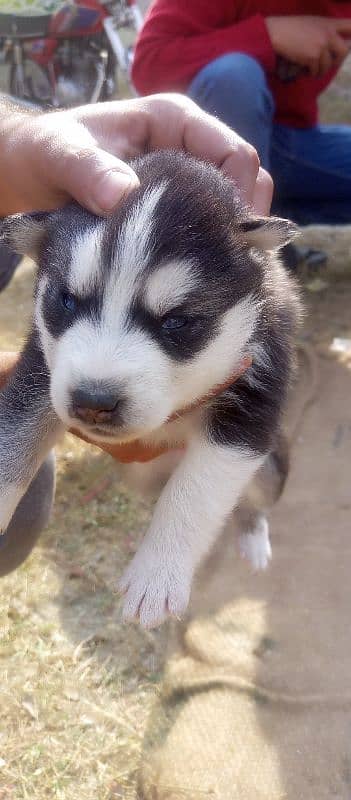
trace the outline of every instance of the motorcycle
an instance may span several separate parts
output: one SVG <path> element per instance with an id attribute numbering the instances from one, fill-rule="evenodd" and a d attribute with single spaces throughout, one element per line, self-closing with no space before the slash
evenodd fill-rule
<path id="1" fill-rule="evenodd" d="M 124 93 L 134 93 L 130 75 L 133 50 L 133 39 L 142 26 L 142 15 L 135 0 L 65 0 L 52 11 L 52 0 L 41 0 L 40 13 L 0 13 L 0 37 L 3 41 L 2 60 L 9 65 L 8 84 L 8 93 L 26 103 L 42 107 L 68 107 L 110 99 L 120 92 L 119 82 L 123 84 Z"/>

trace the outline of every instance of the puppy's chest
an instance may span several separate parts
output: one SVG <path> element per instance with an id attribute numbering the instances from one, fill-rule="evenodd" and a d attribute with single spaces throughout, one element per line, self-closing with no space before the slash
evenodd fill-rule
<path id="1" fill-rule="evenodd" d="M 179 415 L 179 417 L 165 424 L 140 440 L 145 447 L 164 447 L 166 448 L 187 447 L 192 440 L 200 435 L 204 428 L 204 416 L 202 410 L 199 409 L 187 412 L 183 415 Z"/>
<path id="2" fill-rule="evenodd" d="M 180 419 L 164 425 L 150 435 L 139 438 L 123 443 L 112 443 L 104 447 L 116 460 L 125 465 L 132 464 L 144 464 L 158 458 L 158 457 L 167 453 L 185 451 L 191 440 L 195 438 L 201 430 L 201 427 L 193 417 L 200 416 L 194 412 L 192 412 L 193 419 L 184 420 Z M 92 437 L 89 441 L 94 441 Z"/>

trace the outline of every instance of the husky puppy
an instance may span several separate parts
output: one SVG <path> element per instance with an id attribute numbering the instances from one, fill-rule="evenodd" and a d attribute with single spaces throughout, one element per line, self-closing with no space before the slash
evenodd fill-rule
<path id="1" fill-rule="evenodd" d="M 275 252 L 295 235 L 295 227 L 287 220 L 257 217 L 242 205 L 234 185 L 212 166 L 180 153 L 163 152 L 143 157 L 132 163 L 141 183 L 110 218 L 98 218 L 74 204 L 56 212 L 9 217 L 3 222 L 2 239 L 19 253 L 32 255 L 38 264 L 33 325 L 12 379 L 0 397 L 0 530 L 4 533 L 20 500 L 45 457 L 65 429 L 73 428 L 100 443 L 130 443 L 140 439 L 144 447 L 184 446 L 183 455 L 160 494 L 149 530 L 119 584 L 125 594 L 124 611 L 126 618 L 138 617 L 145 627 L 160 623 L 167 614 L 181 615 L 187 607 L 194 571 L 218 536 L 250 481 L 274 450 L 293 363 L 294 337 L 300 309 L 293 283 L 280 264 Z M 264 566 L 270 554 L 267 531 L 264 525 L 259 537 L 265 548 L 258 566 Z M 248 538 L 242 552 L 255 560 Z"/>

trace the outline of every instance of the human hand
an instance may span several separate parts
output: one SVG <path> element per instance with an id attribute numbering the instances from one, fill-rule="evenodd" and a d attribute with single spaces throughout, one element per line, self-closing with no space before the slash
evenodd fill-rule
<path id="1" fill-rule="evenodd" d="M 257 154 L 253 147 L 219 121 L 204 112 L 188 98 L 173 93 L 149 97 L 91 105 L 52 113 L 32 114 L 17 108 L 12 113 L 9 105 L 0 106 L 0 127 L 3 143 L 0 147 L 0 203 L 0 216 L 22 211 L 47 210 L 63 205 L 73 198 L 94 213 L 105 214 L 117 207 L 124 196 L 138 184 L 138 178 L 126 162 L 139 154 L 158 149 L 182 149 L 191 154 L 214 163 L 237 184 L 245 201 L 261 214 L 269 213 L 272 194 L 272 182 L 270 176 L 260 167 Z"/>
<path id="2" fill-rule="evenodd" d="M 351 35 L 351 19 L 332 19 L 319 16 L 307 16 L 274 16 L 266 18 L 266 23 L 273 47 L 276 53 L 291 62 L 307 68 L 309 73 L 315 77 L 320 77 L 332 69 L 340 65 L 349 52 Z"/>

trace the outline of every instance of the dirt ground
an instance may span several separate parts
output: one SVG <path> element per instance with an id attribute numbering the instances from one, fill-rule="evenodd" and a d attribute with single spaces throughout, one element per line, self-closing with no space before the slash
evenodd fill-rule
<path id="1" fill-rule="evenodd" d="M 144 737 L 150 714 L 160 690 L 167 626 L 156 632 L 142 632 L 137 627 L 122 625 L 119 600 L 115 592 L 116 580 L 146 526 L 150 511 L 143 501 L 127 493 L 119 482 L 118 471 L 107 457 L 67 436 L 58 451 L 58 478 L 56 503 L 52 521 L 35 552 L 20 570 L 2 581 L 0 600 L 0 800 L 43 800 L 50 797 L 59 800 L 128 800 L 136 797 L 136 783 Z M 351 272 L 341 276 L 325 275 L 321 286 L 307 279 L 308 288 L 304 291 L 307 311 L 303 337 L 326 359 L 340 358 L 329 350 L 334 337 L 350 338 Z M 26 261 L 8 289 L 0 298 L 0 346 L 5 350 L 19 347 L 30 314 L 33 267 Z M 349 88 L 344 74 L 323 103 L 324 118 L 350 122 Z M 350 239 L 346 233 L 344 259 L 348 264 Z M 299 800 L 297 795 L 289 794 L 289 800 Z"/>

